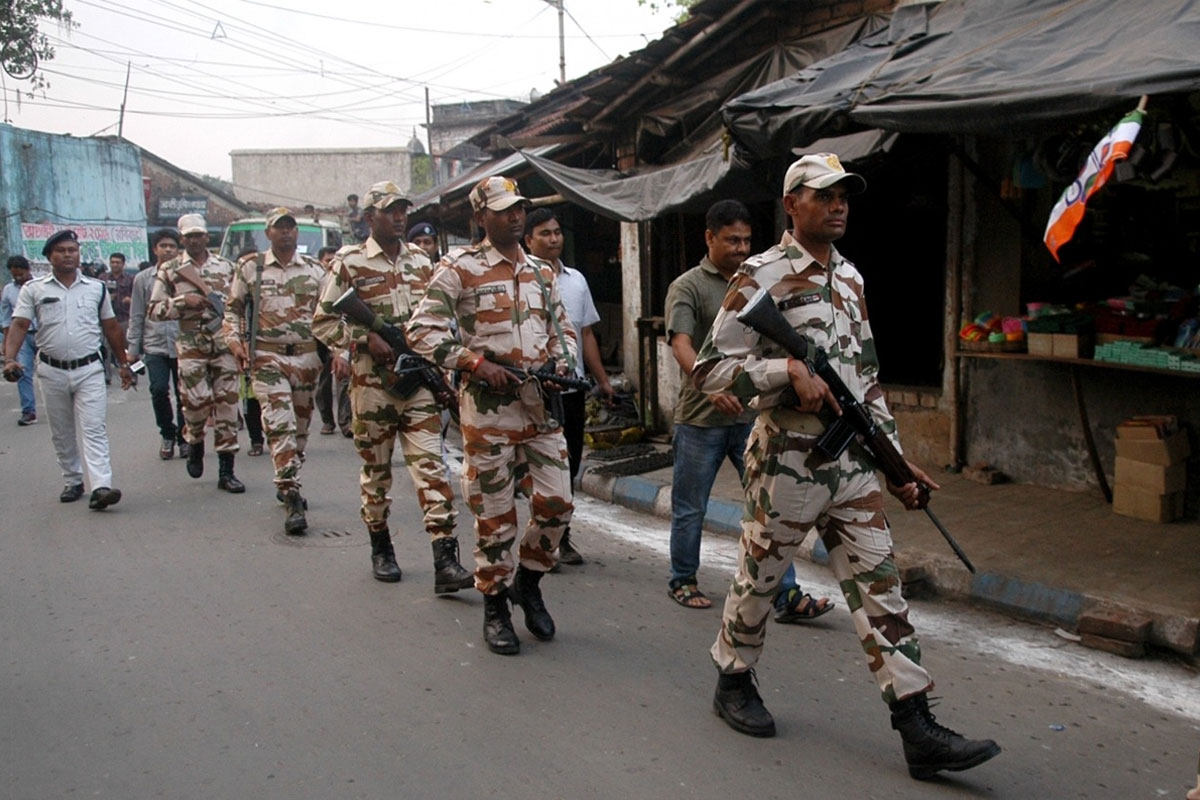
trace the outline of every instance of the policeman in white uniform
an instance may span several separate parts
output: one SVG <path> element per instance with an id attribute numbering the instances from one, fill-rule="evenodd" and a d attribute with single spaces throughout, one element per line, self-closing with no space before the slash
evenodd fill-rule
<path id="1" fill-rule="evenodd" d="M 77 429 L 83 434 L 84 458 L 92 491 L 89 508 L 101 510 L 120 501 L 121 492 L 113 488 L 106 423 L 106 388 L 100 348 L 102 333 L 112 353 L 118 354 L 122 387 L 127 390 L 132 383 L 123 334 L 113 311 L 105 284 L 79 273 L 80 251 L 76 234 L 68 228 L 49 236 L 42 251 L 51 263 L 52 274 L 29 282 L 20 294 L 5 347 L 4 377 L 10 381 L 18 380 L 23 371 L 15 359 L 32 321 L 37 323 L 35 339 L 39 353 L 36 374 L 56 453 L 66 483 L 59 500 L 72 503 L 84 493 L 84 479 L 77 441 Z"/>

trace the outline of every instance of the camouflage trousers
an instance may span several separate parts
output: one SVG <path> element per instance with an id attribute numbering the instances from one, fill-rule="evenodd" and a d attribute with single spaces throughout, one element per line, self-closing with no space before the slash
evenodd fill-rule
<path id="1" fill-rule="evenodd" d="M 542 572 L 549 571 L 557 561 L 556 549 L 573 511 L 566 442 L 561 429 L 540 433 L 472 427 L 465 419 L 462 426 L 464 443 L 463 497 L 475 517 L 476 545 L 474 552 L 476 588 L 485 594 L 496 594 L 507 585 L 514 568 L 511 550 L 517 535 L 516 495 L 520 493 L 530 500 L 530 518 L 519 546 L 519 563 L 528 569 Z"/>
<path id="2" fill-rule="evenodd" d="M 881 488 L 874 471 L 853 446 L 835 462 L 820 462 L 812 449 L 816 436 L 782 431 L 760 416 L 747 443 L 743 482 L 746 498 L 737 570 L 726 597 L 721 630 L 710 652 L 719 670 L 727 674 L 752 669 L 762 652 L 766 625 L 780 579 L 807 533 L 815 526 L 829 554 L 829 564 L 838 580 L 871 671 L 886 703 L 932 689 L 931 676 L 920 666 L 920 648 L 908 616 L 883 505 Z"/>
<path id="3" fill-rule="evenodd" d="M 420 388 L 407 398 L 400 399 L 376 385 L 354 384 L 350 392 L 355 446 L 363 462 L 360 475 L 361 517 L 370 529 L 386 527 L 391 501 L 389 494 L 392 484 L 392 459 L 397 436 L 423 514 L 425 527 L 432 539 L 452 537 L 456 516 L 451 488 L 442 459 L 441 410 L 428 389 Z"/>
<path id="4" fill-rule="evenodd" d="M 298 476 L 303 461 L 314 404 L 315 385 L 320 371 L 320 361 L 315 351 L 300 355 L 286 355 L 262 352 L 256 353 L 252 375 L 253 391 L 260 404 L 263 427 L 275 470 L 274 483 L 281 492 L 300 487 Z"/>
<path id="5" fill-rule="evenodd" d="M 240 372 L 235 358 L 227 351 L 211 355 L 200 355 L 194 350 L 186 350 L 181 347 L 178 362 L 182 409 L 186 424 L 185 438 L 189 443 L 202 442 L 205 436 L 206 426 L 210 417 L 213 421 L 215 450 L 219 452 L 238 452 L 238 393 Z"/>

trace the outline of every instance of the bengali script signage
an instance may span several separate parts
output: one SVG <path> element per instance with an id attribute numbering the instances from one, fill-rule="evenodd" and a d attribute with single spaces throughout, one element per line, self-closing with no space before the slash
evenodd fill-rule
<path id="1" fill-rule="evenodd" d="M 134 268 L 139 262 L 148 260 L 148 245 L 146 228 L 141 226 L 113 225 L 80 225 L 64 226 L 49 224 L 21 223 L 24 255 L 32 262 L 45 264 L 49 261 L 41 253 L 47 237 L 67 226 L 72 228 L 78 236 L 81 252 L 81 264 L 93 262 L 107 264 L 110 254 L 119 252 L 124 254 L 129 265 Z"/>
<path id="2" fill-rule="evenodd" d="M 208 199 L 204 196 L 187 196 L 175 195 L 173 196 L 160 196 L 158 203 L 158 224 L 174 227 L 179 217 L 189 213 L 207 217 Z"/>

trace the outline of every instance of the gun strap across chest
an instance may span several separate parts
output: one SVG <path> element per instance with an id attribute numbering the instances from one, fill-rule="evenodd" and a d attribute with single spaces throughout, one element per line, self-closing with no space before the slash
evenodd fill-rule
<path id="1" fill-rule="evenodd" d="M 551 318 L 561 347 L 563 351 L 564 360 L 571 374 L 576 374 L 576 364 L 565 344 L 564 331 L 552 305 L 549 289 L 538 267 L 530 263 L 542 293 L 547 312 Z"/>
<path id="2" fill-rule="evenodd" d="M 252 365 L 254 360 L 257 340 L 258 325 L 260 310 L 262 277 L 265 265 L 265 253 L 256 253 L 255 262 L 255 276 L 253 288 L 253 300 L 249 322 L 250 328 L 248 332 L 249 350 L 249 355 Z"/>

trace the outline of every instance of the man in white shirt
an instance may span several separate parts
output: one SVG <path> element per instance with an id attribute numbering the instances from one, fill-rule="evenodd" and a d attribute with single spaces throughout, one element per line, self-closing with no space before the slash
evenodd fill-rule
<path id="1" fill-rule="evenodd" d="M 551 210 L 543 207 L 531 211 L 526 218 L 524 243 L 531 254 L 550 263 L 555 270 L 560 296 L 575 332 L 581 357 L 575 365 L 578 378 L 584 378 L 584 365 L 596 380 L 599 389 L 611 402 L 613 391 L 603 366 L 597 341 L 591 327 L 600 320 L 585 277 L 578 271 L 561 262 L 564 240 L 561 226 Z M 569 388 L 561 393 L 564 416 L 563 427 L 568 449 L 572 488 L 581 465 L 585 420 L 585 392 Z M 581 555 L 572 545 L 569 525 L 559 544 L 559 561 L 564 564 L 577 565 L 584 563 Z"/>
<path id="2" fill-rule="evenodd" d="M 4 377 L 15 382 L 23 372 L 15 359 L 32 322 L 37 322 L 36 342 L 39 362 L 36 371 L 56 453 L 66 483 L 59 501 L 72 502 L 83 496 L 83 474 L 76 436 L 77 428 L 82 430 L 85 460 L 92 490 L 89 507 L 100 511 L 120 501 L 121 492 L 111 487 L 112 479 L 106 423 L 107 401 L 100 344 L 102 334 L 111 352 L 119 354 L 120 374 L 123 390 L 133 385 L 123 334 L 114 314 L 105 283 L 79 274 L 80 252 L 76 232 L 66 228 L 48 237 L 42 252 L 51 262 L 52 274 L 30 282 L 20 293 L 5 347 Z"/>

